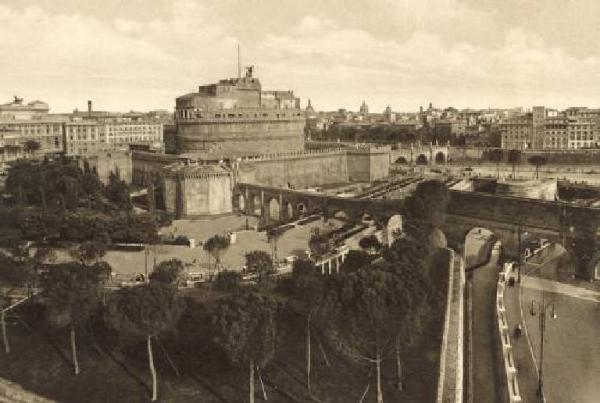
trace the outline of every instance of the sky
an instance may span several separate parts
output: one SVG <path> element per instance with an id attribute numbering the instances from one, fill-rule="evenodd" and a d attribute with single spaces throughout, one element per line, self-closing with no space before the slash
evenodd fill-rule
<path id="1" fill-rule="evenodd" d="M 309 97 L 317 110 L 357 109 L 364 99 L 372 112 L 380 112 L 389 104 L 395 111 L 416 111 L 422 105 L 486 108 L 543 105 L 559 108 L 570 106 L 599 107 L 600 69 L 600 2 L 593 0 L 197 0 L 0 0 L 0 51 L 3 56 L 0 65 L 0 103 L 9 102 L 13 95 L 46 101 L 54 113 L 86 108 L 87 99 L 93 100 L 95 109 L 121 111 L 162 109 L 173 110 L 175 97 L 194 91 L 198 86 L 237 75 L 237 43 L 241 46 L 242 65 L 255 65 L 255 74 L 267 90 L 293 90 L 305 106 Z"/>

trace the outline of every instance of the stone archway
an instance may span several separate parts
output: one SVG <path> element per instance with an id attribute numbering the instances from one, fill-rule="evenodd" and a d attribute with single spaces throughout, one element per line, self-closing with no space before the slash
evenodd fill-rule
<path id="1" fill-rule="evenodd" d="M 398 158 L 397 158 L 395 162 L 395 164 L 408 164 L 408 160 L 403 156 L 402 156 Z"/>
<path id="2" fill-rule="evenodd" d="M 441 151 L 438 151 L 435 156 L 435 160 L 436 164 L 443 164 L 446 162 L 446 158 L 445 154 Z"/>
<path id="3" fill-rule="evenodd" d="M 498 239 L 497 235 L 492 231 L 483 227 L 473 227 L 464 235 L 464 253 L 466 268 L 476 267 L 487 263 L 491 257 L 493 249 Z"/>
<path id="4" fill-rule="evenodd" d="M 277 198 L 271 198 L 268 204 L 268 217 L 270 221 L 279 221 L 281 216 L 281 207 Z"/>
<path id="5" fill-rule="evenodd" d="M 244 212 L 245 212 L 246 206 L 246 202 L 245 198 L 243 194 L 239 194 L 237 198 L 237 202 L 239 211 Z"/>
<path id="6" fill-rule="evenodd" d="M 261 199 L 259 195 L 255 195 L 252 197 L 253 205 L 253 209 L 252 213 L 257 216 L 262 216 L 262 208 Z"/>
<path id="7" fill-rule="evenodd" d="M 281 208 L 282 218 L 287 221 L 287 220 L 291 220 L 295 217 L 294 215 L 294 211 L 292 203 L 289 202 L 284 200 L 282 205 Z"/>
<path id="8" fill-rule="evenodd" d="M 419 154 L 416 159 L 415 161 L 416 165 L 426 165 L 428 164 L 428 160 L 426 155 L 424 154 Z"/>
<path id="9" fill-rule="evenodd" d="M 537 273 L 543 277 L 560 280 L 568 280 L 577 274 L 576 271 L 577 260 L 575 257 L 575 251 L 568 245 L 564 245 L 560 242 L 540 242 L 539 238 L 527 239 L 522 242 L 522 252 L 526 257 L 526 261 L 537 267 Z"/>
<path id="10" fill-rule="evenodd" d="M 299 217 L 306 215 L 307 211 L 306 206 L 302 203 L 298 203 L 296 207 L 296 211 L 297 211 Z"/>
<path id="11" fill-rule="evenodd" d="M 337 219 L 338 220 L 347 222 L 351 220 L 351 216 L 349 214 L 342 210 L 335 210 L 331 216 L 331 218 Z"/>
<path id="12" fill-rule="evenodd" d="M 446 236 L 443 231 L 438 228 L 433 228 L 428 238 L 430 247 L 436 249 L 443 248 L 447 248 L 448 244 L 446 237 Z"/>

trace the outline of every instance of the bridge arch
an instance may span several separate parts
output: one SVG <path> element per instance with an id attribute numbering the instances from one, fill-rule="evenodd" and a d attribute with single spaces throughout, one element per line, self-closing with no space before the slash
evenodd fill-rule
<path id="1" fill-rule="evenodd" d="M 436 164 L 444 164 L 446 161 L 446 156 L 444 152 L 442 151 L 438 151 L 435 155 L 435 160 Z"/>
<path id="2" fill-rule="evenodd" d="M 295 216 L 295 211 L 291 202 L 287 200 L 283 200 L 283 202 L 281 208 L 281 216 L 284 221 L 292 220 Z"/>
<path id="3" fill-rule="evenodd" d="M 346 221 L 350 221 L 352 216 L 345 211 L 343 210 L 335 210 L 333 211 L 332 212 L 331 217 L 339 220 Z"/>
<path id="4" fill-rule="evenodd" d="M 467 268 L 471 268 L 485 264 L 489 261 L 494 247 L 499 238 L 493 231 L 485 227 L 476 226 L 467 231 L 464 236 L 464 255 Z"/>
<path id="5" fill-rule="evenodd" d="M 419 154 L 416 159 L 415 162 L 417 165 L 426 165 L 428 164 L 428 160 L 426 155 L 424 154 Z"/>
<path id="6" fill-rule="evenodd" d="M 304 203 L 298 203 L 296 206 L 296 211 L 298 216 L 301 217 L 307 214 L 307 209 Z"/>
<path id="7" fill-rule="evenodd" d="M 271 221 L 280 221 L 281 207 L 279 202 L 277 198 L 273 197 L 274 198 L 270 198 L 266 205 L 267 209 L 266 214 L 270 222 Z"/>
<path id="8" fill-rule="evenodd" d="M 246 202 L 245 197 L 241 192 L 237 197 L 237 209 L 238 207 L 239 211 L 244 212 L 246 211 Z"/>
<path id="9" fill-rule="evenodd" d="M 262 205 L 260 196 L 258 194 L 254 194 L 251 199 L 252 201 L 252 213 L 257 216 L 262 216 Z"/>
<path id="10" fill-rule="evenodd" d="M 434 248 L 435 249 L 443 248 L 447 248 L 448 244 L 448 242 L 446 238 L 446 236 L 442 230 L 436 227 L 434 228 L 433 228 L 428 238 L 430 247 Z"/>
<path id="11" fill-rule="evenodd" d="M 395 164 L 408 164 L 408 160 L 403 156 L 401 156 L 395 160 Z"/>

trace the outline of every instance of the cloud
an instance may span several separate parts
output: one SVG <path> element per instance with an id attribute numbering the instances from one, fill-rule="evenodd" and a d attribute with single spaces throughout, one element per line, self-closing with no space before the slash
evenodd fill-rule
<path id="1" fill-rule="evenodd" d="M 114 18 L 97 18 L 91 13 L 85 14 L 52 12 L 36 7 L 18 9 L 0 5 L 0 33 L 7 62 L 3 64 L 0 76 L 0 93 L 45 99 L 56 110 L 69 110 L 91 98 L 100 107 L 111 109 L 172 108 L 176 96 L 193 90 L 196 86 L 236 74 L 235 46 L 241 39 L 243 61 L 255 65 L 264 87 L 271 89 L 292 89 L 304 99 L 311 97 L 317 107 L 332 109 L 339 107 L 357 108 L 362 99 L 366 99 L 373 110 L 382 110 L 388 103 L 398 110 L 413 110 L 430 101 L 442 105 L 486 107 L 541 104 L 564 107 L 568 103 L 592 105 L 595 99 L 594 89 L 600 84 L 600 60 L 596 53 L 577 58 L 564 48 L 524 28 L 495 30 L 493 13 L 477 10 L 457 0 L 423 1 L 419 2 L 374 0 L 376 6 L 360 12 L 361 3 L 347 3 L 354 20 L 342 9 L 316 9 L 311 13 L 292 13 L 286 16 L 292 23 L 256 34 L 256 24 L 245 28 L 253 31 L 253 40 L 248 40 L 241 26 L 234 30 L 224 22 L 223 11 L 212 4 L 185 0 L 175 0 L 168 14 L 142 19 L 119 15 Z M 260 20 L 263 10 L 258 10 L 251 20 Z M 481 40 L 492 32 L 493 41 Z"/>

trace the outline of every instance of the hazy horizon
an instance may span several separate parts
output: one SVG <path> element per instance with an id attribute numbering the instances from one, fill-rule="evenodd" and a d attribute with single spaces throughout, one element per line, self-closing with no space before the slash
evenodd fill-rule
<path id="1" fill-rule="evenodd" d="M 59 8 L 53 0 L 30 0 L 26 5 L 0 0 L 0 29 L 4 43 L 5 62 L 0 70 L 0 103 L 9 102 L 14 94 L 28 101 L 39 99 L 49 103 L 52 113 L 86 109 L 87 99 L 93 100 L 95 109 L 116 111 L 165 109 L 174 110 L 174 97 L 197 90 L 197 86 L 237 75 L 236 45 L 241 44 L 243 65 L 252 64 L 265 89 L 293 90 L 305 106 L 309 97 L 317 110 L 357 109 L 364 99 L 372 112 L 381 112 L 389 103 L 394 111 L 414 112 L 432 102 L 434 106 L 477 109 L 545 106 L 561 109 L 571 106 L 600 106 L 595 90 L 600 84 L 600 46 L 595 33 L 600 17 L 600 4 L 591 0 L 569 1 L 555 0 L 524 2 L 518 0 L 332 1 L 322 4 L 316 0 L 289 2 L 270 0 L 229 0 L 214 2 L 183 0 L 146 0 L 62 1 Z"/>

